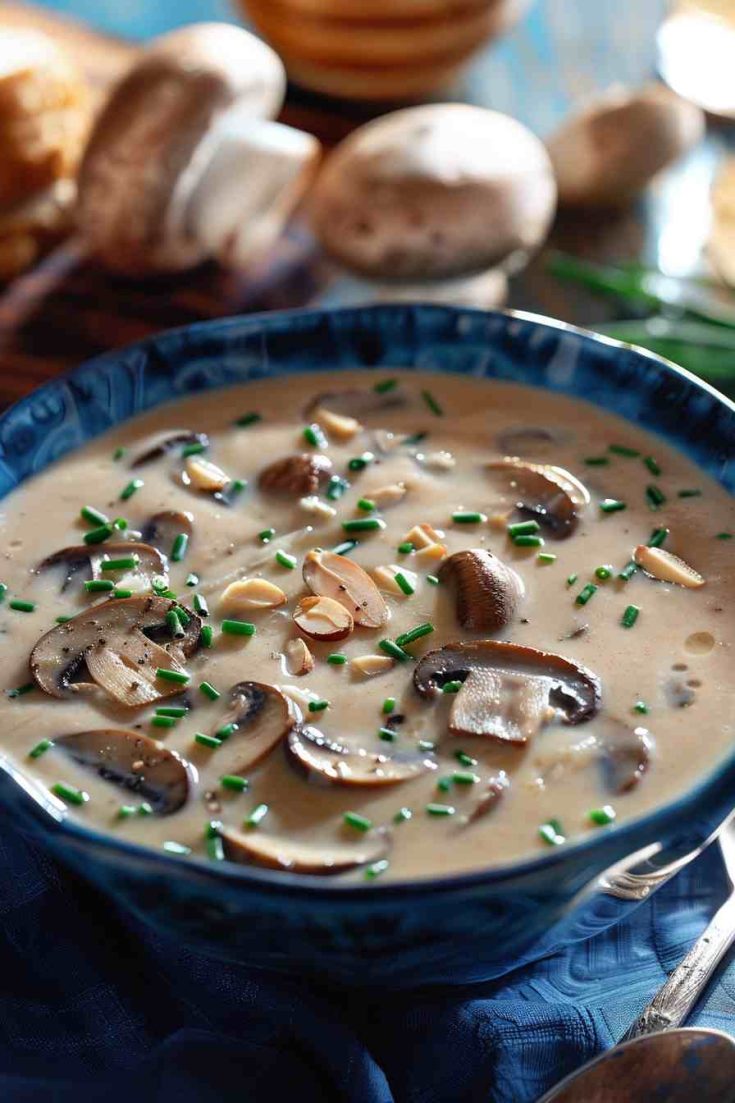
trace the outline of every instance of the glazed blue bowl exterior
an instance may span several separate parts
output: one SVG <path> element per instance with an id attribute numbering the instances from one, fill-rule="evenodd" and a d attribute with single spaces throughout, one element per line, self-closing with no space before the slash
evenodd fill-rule
<path id="1" fill-rule="evenodd" d="M 635 905 L 598 892 L 582 893 L 608 866 L 655 842 L 685 850 L 702 842 L 735 804 L 735 754 L 682 799 L 635 821 L 509 867 L 406 883 L 352 884 L 173 857 L 119 841 L 63 816 L 3 758 L 0 734 L 0 808 L 55 855 L 144 920 L 218 956 L 338 983 L 407 987 L 484 981 L 611 925 Z M 29 476 L 114 425 L 169 400 L 266 377 L 355 367 L 416 369 L 513 381 L 584 398 L 666 438 L 733 493 L 735 489 L 735 407 L 706 385 L 655 356 L 539 317 L 418 305 L 397 305 L 356 309 L 273 314 L 208 322 L 167 333 L 99 358 L 37 390 L 0 416 L 0 498 Z"/>

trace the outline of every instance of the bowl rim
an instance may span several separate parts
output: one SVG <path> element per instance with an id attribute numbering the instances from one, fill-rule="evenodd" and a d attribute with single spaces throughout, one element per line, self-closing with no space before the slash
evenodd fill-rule
<path id="1" fill-rule="evenodd" d="M 440 874 L 375 882 L 338 882 L 330 876 L 313 876 L 228 862 L 215 863 L 194 854 L 182 865 L 180 857 L 101 831 L 78 820 L 34 780 L 0 752 L 0 770 L 27 798 L 35 818 L 44 823 L 44 828 L 105 851 L 156 864 L 161 868 L 244 885 L 263 890 L 266 894 L 324 900 L 373 900 L 376 904 L 399 896 L 459 892 L 534 875 L 573 859 L 579 860 L 605 842 L 622 844 L 629 836 L 680 817 L 701 801 L 702 796 L 735 767 L 735 749 L 694 785 L 677 797 L 631 819 L 608 826 L 603 833 L 590 834 L 522 860 L 451 874 Z M 361 306 L 298 308 L 208 319 L 150 334 L 139 341 L 102 353 L 42 383 L 0 412 L 0 428 L 9 417 L 26 404 L 89 371 L 94 365 L 113 367 L 120 358 L 180 334 L 219 329 L 225 333 L 245 324 L 250 330 L 332 315 L 399 314 L 417 310 L 456 317 L 502 317 L 572 334 L 589 342 L 628 352 L 657 364 L 666 374 L 681 378 L 707 394 L 735 418 L 735 403 L 692 372 L 645 348 L 539 313 L 508 308 L 492 310 L 417 302 Z M 115 420 L 110 428 L 124 424 L 128 417 Z M 439 369 L 435 374 L 453 374 Z"/>

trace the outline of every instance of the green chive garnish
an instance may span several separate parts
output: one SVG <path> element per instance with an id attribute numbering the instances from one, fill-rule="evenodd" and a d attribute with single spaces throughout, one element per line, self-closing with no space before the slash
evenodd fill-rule
<path id="1" fill-rule="evenodd" d="M 190 680 L 190 674 L 182 671 L 178 671 L 165 668 L 156 668 L 156 677 L 162 680 L 177 684 L 186 685 Z"/>
<path id="2" fill-rule="evenodd" d="M 226 634 L 249 637 L 255 636 L 256 631 L 256 626 L 254 623 L 235 619 L 224 619 L 221 623 L 221 631 Z"/>
<path id="3" fill-rule="evenodd" d="M 733 534 L 727 531 L 723 531 L 716 534 L 715 538 L 721 540 L 728 540 L 733 539 Z"/>
<path id="4" fill-rule="evenodd" d="M 476 524 L 485 522 L 487 519 L 486 515 L 478 511 L 465 511 L 459 510 L 453 512 L 452 517 L 453 522 L 460 524 Z"/>
<path id="5" fill-rule="evenodd" d="M 357 502 L 357 508 L 365 512 L 373 512 L 377 508 L 375 502 L 366 498 L 360 498 Z"/>
<path id="6" fill-rule="evenodd" d="M 639 700 L 635 703 L 633 707 L 633 711 L 639 714 L 646 715 L 649 713 L 649 709 L 648 705 L 644 702 Z"/>
<path id="7" fill-rule="evenodd" d="M 153 815 L 153 809 L 149 802 L 141 802 L 138 806 L 137 811 L 138 816 L 146 816 Z"/>
<path id="8" fill-rule="evenodd" d="M 438 577 L 432 574 L 426 575 L 426 582 L 432 585 L 439 585 L 440 581 Z"/>
<path id="9" fill-rule="evenodd" d="M 115 589 L 115 584 L 110 580 L 89 580 L 84 582 L 85 591 L 89 593 L 96 593 L 109 592 Z"/>
<path id="10" fill-rule="evenodd" d="M 425 431 L 419 431 L 404 438 L 401 443 L 405 446 L 410 446 L 423 442 L 429 435 L 429 433 Z"/>
<path id="11" fill-rule="evenodd" d="M 123 805 L 118 808 L 117 819 L 126 819 L 136 814 L 137 809 L 135 805 Z"/>
<path id="12" fill-rule="evenodd" d="M 398 824 L 410 820 L 413 814 L 411 809 L 407 807 L 401 807 L 393 817 L 393 822 Z"/>
<path id="13" fill-rule="evenodd" d="M 124 446 L 118 446 L 113 452 L 112 457 L 113 461 L 117 462 L 126 454 L 127 450 Z"/>
<path id="14" fill-rule="evenodd" d="M 396 705 L 396 699 L 393 697 L 387 697 L 383 702 L 381 709 L 382 713 L 386 715 L 390 715 L 395 709 Z"/>
<path id="15" fill-rule="evenodd" d="M 258 412 L 249 412 L 236 419 L 234 424 L 239 427 L 243 428 L 248 427 L 260 421 L 262 417 Z"/>
<path id="16" fill-rule="evenodd" d="M 259 533 L 257 538 L 263 543 L 268 543 L 276 534 L 276 530 L 273 528 L 268 528 L 263 530 Z"/>
<path id="17" fill-rule="evenodd" d="M 207 450 L 207 445 L 200 441 L 196 441 L 186 445 L 182 448 L 181 455 L 182 458 L 186 458 L 192 456 L 201 454 Z"/>
<path id="18" fill-rule="evenodd" d="M 379 648 L 391 657 L 401 662 L 407 661 L 412 657 L 391 639 L 383 639 L 378 644 Z"/>
<path id="19" fill-rule="evenodd" d="M 199 684 L 199 689 L 202 694 L 210 700 L 213 701 L 217 700 L 221 695 L 219 691 L 208 681 L 204 681 Z"/>
<path id="20" fill-rule="evenodd" d="M 185 583 L 188 587 L 193 587 L 197 585 L 200 581 L 199 577 L 196 573 L 191 572 L 187 576 Z"/>
<path id="21" fill-rule="evenodd" d="M 165 840 L 162 845 L 163 850 L 169 853 L 179 856 L 186 856 L 191 854 L 191 848 L 185 845 L 179 843 L 173 840 Z"/>
<path id="22" fill-rule="evenodd" d="M 365 867 L 364 874 L 364 878 L 367 880 L 374 880 L 388 869 L 390 864 L 387 859 L 380 859 Z"/>
<path id="23" fill-rule="evenodd" d="M 308 702 L 308 711 L 312 712 L 312 713 L 324 711 L 330 707 L 330 702 L 325 699 L 319 699 Z"/>
<path id="24" fill-rule="evenodd" d="M 662 491 L 655 484 L 651 484 L 646 487 L 645 492 L 646 498 L 651 509 L 656 510 L 666 502 L 666 498 Z"/>
<path id="25" fill-rule="evenodd" d="M 382 725 L 378 730 L 378 736 L 382 741 L 389 742 L 395 742 L 398 737 L 398 733 L 393 729 Z"/>
<path id="26" fill-rule="evenodd" d="M 37 688 L 34 682 L 29 682 L 18 687 L 12 688 L 6 691 L 6 696 L 10 699 L 14 699 L 23 696 Z"/>
<path id="27" fill-rule="evenodd" d="M 4 583 L 0 583 L 0 603 L 2 603 L 8 591 L 8 586 Z"/>
<path id="28" fill-rule="evenodd" d="M 606 805 L 599 808 L 590 810 L 588 814 L 589 821 L 595 825 L 602 826 L 611 824 L 616 818 L 616 810 L 610 805 Z"/>
<path id="29" fill-rule="evenodd" d="M 569 586 L 573 585 L 578 579 L 578 573 L 573 573 L 568 576 L 565 583 Z"/>
<path id="30" fill-rule="evenodd" d="M 51 788 L 51 792 L 62 800 L 73 805 L 80 806 L 89 801 L 89 794 L 84 791 L 62 782 L 57 782 Z"/>
<path id="31" fill-rule="evenodd" d="M 429 622 L 425 622 L 398 636 L 395 642 L 399 648 L 403 648 L 411 644 L 417 640 L 435 631 L 434 625 Z"/>
<path id="32" fill-rule="evenodd" d="M 114 530 L 112 525 L 107 523 L 91 530 L 84 534 L 84 542 L 88 545 L 95 545 L 104 542 L 112 536 Z"/>
<path id="33" fill-rule="evenodd" d="M 361 832 L 367 832 L 372 828 L 373 824 L 370 819 L 355 812 L 349 811 L 344 813 L 343 820 L 346 825 L 352 827 Z"/>
<path id="34" fill-rule="evenodd" d="M 608 580 L 613 575 L 613 569 L 606 565 L 601 565 L 596 568 L 594 573 L 596 578 L 602 581 Z"/>
<path id="35" fill-rule="evenodd" d="M 345 655 L 338 653 L 333 653 L 327 656 L 327 663 L 334 665 L 343 665 L 347 663 L 347 658 Z"/>
<path id="36" fill-rule="evenodd" d="M 173 728 L 176 724 L 176 718 L 157 714 L 152 717 L 150 722 L 152 726 L 160 728 Z"/>
<path id="37" fill-rule="evenodd" d="M 375 392 L 382 394 L 392 390 L 397 386 L 398 380 L 394 378 L 390 378 L 376 383 L 373 388 Z"/>
<path id="38" fill-rule="evenodd" d="M 213 628 L 209 625 L 202 625 L 200 632 L 200 640 L 203 647 L 207 648 L 211 648 L 213 641 Z"/>
<path id="39" fill-rule="evenodd" d="M 305 427 L 303 431 L 303 436 L 306 442 L 313 447 L 324 449 L 328 446 L 328 442 L 324 434 L 319 425 L 312 424 Z"/>
<path id="40" fill-rule="evenodd" d="M 197 732 L 194 736 L 194 742 L 198 744 L 213 750 L 220 747 L 222 741 L 213 736 L 206 734 Z"/>
<path id="41" fill-rule="evenodd" d="M 180 562 L 184 557 L 186 553 L 188 544 L 188 535 L 185 533 L 178 533 L 173 542 L 171 553 L 171 560 L 174 562 Z"/>
<path id="42" fill-rule="evenodd" d="M 202 616 L 209 616 L 209 607 L 206 598 L 202 595 L 195 593 L 193 597 L 192 603 L 195 611 Z"/>
<path id="43" fill-rule="evenodd" d="M 459 784 L 467 785 L 479 783 L 481 779 L 480 779 L 479 775 L 469 771 L 455 771 L 452 776 L 452 780 L 456 783 Z"/>
<path id="44" fill-rule="evenodd" d="M 415 588 L 402 572 L 397 571 L 394 576 L 395 581 L 398 586 L 405 596 L 410 596 L 415 594 Z"/>
<path id="45" fill-rule="evenodd" d="M 448 792 L 451 788 L 451 779 L 448 777 L 442 777 L 437 780 L 437 789 L 441 792 Z"/>
<path id="46" fill-rule="evenodd" d="M 606 456 L 589 456 L 584 459 L 584 464 L 591 466 L 605 466 L 609 464 L 609 458 Z"/>
<path id="47" fill-rule="evenodd" d="M 9 608 L 15 611 L 27 613 L 33 613 L 36 609 L 36 604 L 37 603 L 19 599 L 14 599 L 9 602 Z"/>
<path id="48" fill-rule="evenodd" d="M 330 501 L 336 501 L 342 497 L 350 485 L 348 481 L 336 475 L 332 475 L 326 490 L 326 498 Z"/>
<path id="49" fill-rule="evenodd" d="M 127 500 L 133 496 L 136 492 L 144 486 L 144 480 L 137 478 L 129 482 L 120 493 L 120 500 Z"/>
<path id="50" fill-rule="evenodd" d="M 115 559 L 103 559 L 100 563 L 100 569 L 103 571 L 130 570 L 138 567 L 140 560 L 138 555 L 131 555 L 131 556 Z"/>
<path id="51" fill-rule="evenodd" d="M 460 750 L 455 752 L 455 757 L 462 766 L 469 767 L 473 767 L 478 764 L 478 760 L 466 754 L 466 752 Z"/>
<path id="52" fill-rule="evenodd" d="M 607 498 L 600 501 L 599 506 L 602 513 L 612 513 L 624 510 L 627 508 L 627 504 L 620 500 Z"/>
<path id="53" fill-rule="evenodd" d="M 268 813 L 269 807 L 266 803 L 262 803 L 257 805 L 244 822 L 244 826 L 247 828 L 253 828 L 257 827 Z"/>
<path id="54" fill-rule="evenodd" d="M 436 749 L 436 745 L 432 741 L 426 740 L 419 740 L 417 744 L 419 750 L 423 752 L 432 752 Z"/>
<path id="55" fill-rule="evenodd" d="M 416 549 L 413 543 L 409 541 L 405 541 L 398 545 L 397 552 L 404 555 L 412 553 Z"/>
<path id="56" fill-rule="evenodd" d="M 544 545 L 544 539 L 537 535 L 523 535 L 523 534 L 513 538 L 513 544 L 518 547 L 540 547 Z"/>
<path id="57" fill-rule="evenodd" d="M 225 775 L 220 778 L 220 785 L 224 788 L 236 792 L 242 792 L 247 791 L 249 787 L 249 783 L 248 779 L 235 775 Z"/>
<path id="58" fill-rule="evenodd" d="M 342 528 L 345 533 L 376 531 L 383 530 L 386 526 L 386 522 L 380 518 L 358 518 L 347 520 L 342 522 Z"/>
<path id="59" fill-rule="evenodd" d="M 122 588 L 116 587 L 112 593 L 112 597 L 116 598 L 121 599 L 129 598 L 133 596 L 133 590 L 126 588 Z"/>
<path id="60" fill-rule="evenodd" d="M 205 843 L 205 848 L 209 859 L 213 861 L 225 861 L 224 847 L 222 839 L 218 834 L 214 836 L 206 838 Z"/>
<path id="61" fill-rule="evenodd" d="M 556 560 L 556 555 L 551 553 L 538 553 L 537 560 L 541 563 L 546 565 L 554 563 Z"/>
<path id="62" fill-rule="evenodd" d="M 297 557 L 280 549 L 276 551 L 274 558 L 278 564 L 287 569 L 294 569 L 297 564 Z"/>
<path id="63" fill-rule="evenodd" d="M 229 722 L 218 729 L 215 733 L 215 737 L 221 742 L 226 741 L 234 732 L 238 730 L 238 724 L 234 722 Z"/>
<path id="64" fill-rule="evenodd" d="M 80 511 L 81 517 L 90 524 L 94 526 L 103 526 L 109 524 L 109 519 L 105 514 L 90 506 L 85 505 Z"/>
<path id="65" fill-rule="evenodd" d="M 655 458 L 651 455 L 644 457 L 643 461 L 645 465 L 652 474 L 657 477 L 661 475 L 661 469 Z"/>
<path id="66" fill-rule="evenodd" d="M 621 619 L 621 624 L 623 627 L 630 628 L 635 624 L 640 612 L 639 607 L 631 604 L 626 607 Z"/>
<path id="67" fill-rule="evenodd" d="M 653 530 L 648 541 L 648 547 L 659 547 L 663 545 L 670 532 L 669 528 L 661 527 Z"/>
<path id="68" fill-rule="evenodd" d="M 512 523 L 507 526 L 507 533 L 513 539 L 522 535 L 531 535 L 537 533 L 540 529 L 540 524 L 535 520 L 532 519 L 520 522 Z"/>
<path id="69" fill-rule="evenodd" d="M 191 619 L 189 615 L 182 606 L 176 606 L 173 611 L 176 616 L 183 627 L 186 627 L 189 623 Z"/>
<path id="70" fill-rule="evenodd" d="M 631 559 L 618 574 L 618 578 L 624 581 L 628 581 L 637 570 L 638 568 L 636 563 Z"/>
<path id="71" fill-rule="evenodd" d="M 582 606 L 587 604 L 587 603 L 595 593 L 598 587 L 594 584 L 588 583 L 583 588 L 577 596 L 575 600 L 575 603 Z"/>
<path id="72" fill-rule="evenodd" d="M 348 540 L 340 543 L 332 549 L 335 554 L 344 555 L 348 554 L 358 546 L 358 541 L 354 540 Z"/>
<path id="73" fill-rule="evenodd" d="M 366 451 L 361 456 L 351 458 L 348 462 L 347 466 L 350 471 L 360 471 L 365 469 L 369 464 L 373 462 L 375 458 L 373 452 Z"/>
<path id="74" fill-rule="evenodd" d="M 429 410 L 436 416 L 443 416 L 444 411 L 439 403 L 430 391 L 426 390 L 422 390 L 421 395 Z"/>
<path id="75" fill-rule="evenodd" d="M 38 742 L 29 752 L 28 757 L 32 759 L 36 759 L 40 757 L 54 746 L 53 740 L 46 738 Z"/>
<path id="76" fill-rule="evenodd" d="M 701 489 L 693 488 L 686 488 L 678 491 L 678 498 L 689 498 L 701 496 L 702 492 Z"/>
<path id="77" fill-rule="evenodd" d="M 459 680 L 451 680 L 444 683 L 442 687 L 442 693 L 447 694 L 455 694 L 459 692 L 462 687 L 463 682 Z"/>
<path id="78" fill-rule="evenodd" d="M 439 803 L 432 803 L 427 804 L 425 810 L 430 816 L 443 817 L 454 815 L 456 810 L 453 806 Z"/>
<path id="79" fill-rule="evenodd" d="M 119 531 L 125 531 L 129 527 L 129 523 L 127 519 L 123 517 L 117 517 L 112 522 L 113 529 L 117 529 Z"/>
<path id="80" fill-rule="evenodd" d="M 608 450 L 612 453 L 621 456 L 632 458 L 640 456 L 640 451 L 636 449 L 616 444 L 610 444 Z"/>
<path id="81" fill-rule="evenodd" d="M 160 706 L 162 707 L 157 707 L 155 711 L 156 715 L 178 719 L 181 718 L 187 714 L 188 710 L 186 706 Z"/>
<path id="82" fill-rule="evenodd" d="M 167 611 L 165 617 L 166 623 L 172 636 L 179 638 L 184 637 L 184 628 L 178 618 L 174 609 Z"/>
<path id="83" fill-rule="evenodd" d="M 557 846 L 563 844 L 566 840 L 563 830 L 558 820 L 552 820 L 540 825 L 538 832 L 539 835 L 543 841 L 552 846 Z"/>

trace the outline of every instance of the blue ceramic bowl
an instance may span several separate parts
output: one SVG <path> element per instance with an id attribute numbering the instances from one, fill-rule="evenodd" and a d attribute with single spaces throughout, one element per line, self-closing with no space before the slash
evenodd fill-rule
<path id="1" fill-rule="evenodd" d="M 513 866 L 418 882 L 338 885 L 334 881 L 175 858 L 108 837 L 60 815 L 36 788 L 0 759 L 0 802 L 4 811 L 65 862 L 146 921 L 216 954 L 258 966 L 355 984 L 413 986 L 486 980 L 614 923 L 633 905 L 598 893 L 579 895 L 605 868 L 647 845 L 660 842 L 684 850 L 701 842 L 731 809 L 735 792 L 735 754 L 682 799 L 637 820 Z M 655 356 L 548 320 L 523 315 L 423 306 L 399 305 L 349 310 L 297 312 L 208 322 L 168 333 L 99 358 L 38 389 L 0 417 L 0 498 L 30 475 L 122 420 L 174 398 L 263 377 L 352 367 L 420 369 L 515 381 L 583 397 L 665 437 L 730 490 L 735 490 L 735 407 L 706 385 Z"/>

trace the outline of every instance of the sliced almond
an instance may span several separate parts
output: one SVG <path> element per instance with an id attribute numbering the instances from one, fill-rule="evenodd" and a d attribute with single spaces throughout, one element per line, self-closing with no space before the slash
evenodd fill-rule
<path id="1" fill-rule="evenodd" d="M 306 513 L 324 520 L 330 519 L 336 515 L 336 509 L 320 499 L 318 496 L 313 495 L 302 497 L 299 502 L 300 507 Z"/>
<path id="2" fill-rule="evenodd" d="M 363 426 L 356 418 L 340 414 L 319 405 L 312 413 L 313 419 L 332 436 L 339 440 L 349 440 L 362 430 Z"/>
<path id="3" fill-rule="evenodd" d="M 275 608 L 282 605 L 287 601 L 287 597 L 283 590 L 275 584 L 263 578 L 250 578 L 231 582 L 223 592 L 220 601 L 221 605 L 233 610 L 250 610 Z"/>
<path id="4" fill-rule="evenodd" d="M 427 564 L 435 565 L 445 559 L 448 554 L 448 550 L 446 546 L 438 542 L 434 542 L 416 551 L 415 555 L 416 561 Z"/>
<path id="5" fill-rule="evenodd" d="M 401 588 L 396 579 L 398 573 L 402 574 L 411 587 L 415 589 L 419 577 L 413 572 L 399 565 L 392 564 L 377 567 L 372 571 L 373 576 L 381 590 L 403 597 L 408 596 Z"/>
<path id="6" fill-rule="evenodd" d="M 314 658 L 304 640 L 300 638 L 291 639 L 286 645 L 285 650 L 286 667 L 289 674 L 298 677 L 303 676 L 311 672 L 314 667 Z"/>
<path id="7" fill-rule="evenodd" d="M 366 489 L 365 496 L 374 502 L 378 508 L 384 509 L 396 504 L 404 498 L 408 490 L 407 485 L 403 482 L 398 482 L 377 488 L 374 490 Z"/>
<path id="8" fill-rule="evenodd" d="M 320 641 L 335 641 L 345 638 L 355 628 L 352 614 L 337 600 L 324 596 L 309 596 L 301 599 L 293 612 L 293 619 L 298 628 L 311 638 Z"/>
<path id="9" fill-rule="evenodd" d="M 638 545 L 634 551 L 634 561 L 641 567 L 644 572 L 655 579 L 679 585 L 688 588 L 699 588 L 705 584 L 705 579 L 695 570 L 679 557 L 661 548 Z"/>
<path id="10" fill-rule="evenodd" d="M 186 458 L 184 465 L 185 471 L 192 486 L 196 489 L 206 492 L 210 492 L 224 489 L 231 481 L 228 475 L 215 464 L 199 455 L 194 455 Z"/>
<path id="11" fill-rule="evenodd" d="M 429 546 L 430 544 L 440 542 L 444 534 L 440 531 L 435 529 L 428 522 L 413 526 L 403 538 L 403 541 L 412 543 L 417 550 Z"/>
<path id="12" fill-rule="evenodd" d="M 368 655 L 359 656 L 351 660 L 350 668 L 367 679 L 388 672 L 394 665 L 394 660 L 388 656 L 373 654 L 366 654 Z"/>
<path id="13" fill-rule="evenodd" d="M 356 625 L 371 628 L 380 628 L 388 621 L 390 613 L 387 606 L 376 585 L 364 569 L 347 557 L 321 549 L 314 549 L 305 556 L 303 567 L 303 577 L 306 584 L 317 596 L 332 598 L 349 612 Z"/>

